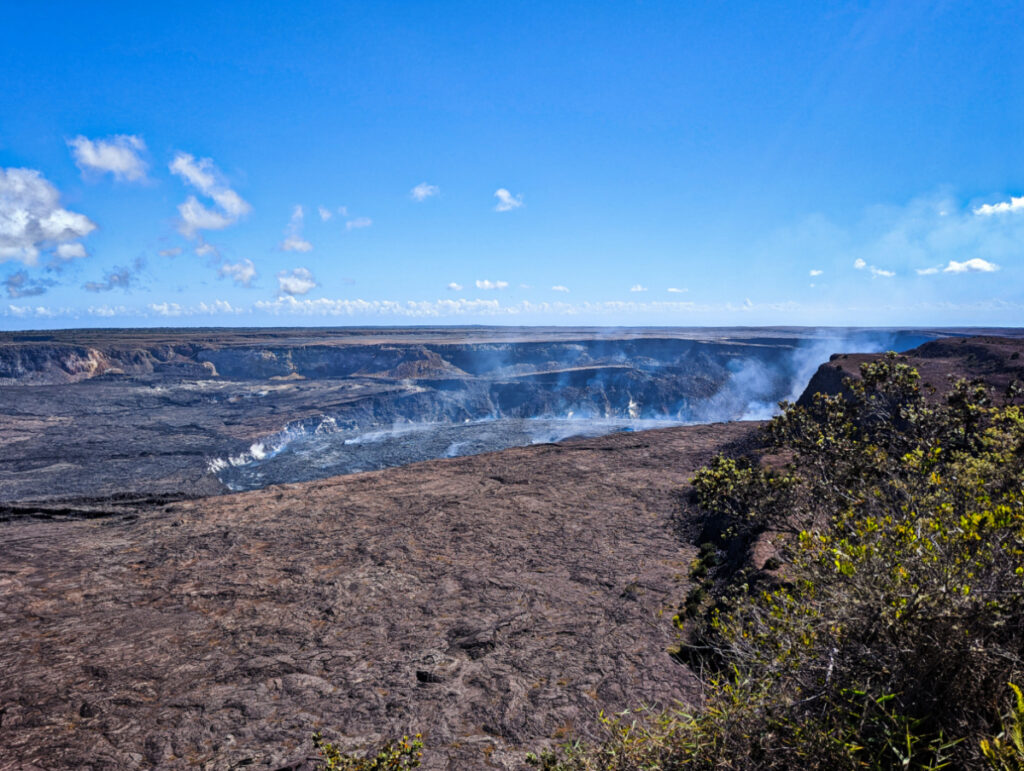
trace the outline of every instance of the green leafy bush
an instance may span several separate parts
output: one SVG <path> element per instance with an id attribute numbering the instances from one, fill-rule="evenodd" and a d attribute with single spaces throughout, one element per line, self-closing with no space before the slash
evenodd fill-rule
<path id="1" fill-rule="evenodd" d="M 993 768 L 999 771 L 1024 771 L 1024 694 L 1017 685 L 1010 683 L 1013 694 L 1013 701 L 1010 712 L 1003 724 L 1003 731 L 998 735 L 989 739 L 982 740 L 980 745 L 983 754 Z"/>
<path id="2" fill-rule="evenodd" d="M 322 767 L 328 771 L 398 771 L 420 767 L 423 744 L 419 733 L 412 740 L 404 736 L 401 741 L 386 743 L 374 756 L 361 756 L 344 754 L 331 743 L 324 741 L 322 735 L 318 732 L 313 735 L 313 744 L 323 761 Z"/>
<path id="3" fill-rule="evenodd" d="M 698 504 L 727 523 L 726 534 L 747 540 L 769 533 L 780 548 L 778 576 L 754 580 L 749 571 L 739 571 L 706 612 L 691 594 L 679 622 L 690 636 L 682 654 L 704 674 L 706 700 L 692 713 L 625 715 L 605 722 L 609 741 L 599 747 L 574 746 L 532 758 L 543 769 L 854 769 L 1021 768 L 1020 711 L 1003 720 L 1010 686 L 1024 675 L 1024 410 L 1019 406 L 993 407 L 983 386 L 960 382 L 939 405 L 926 400 L 916 372 L 891 355 L 862 367 L 862 379 L 847 381 L 844 396 L 817 396 L 807 408 L 786 404 L 764 433 L 770 449 L 791 460 L 776 472 L 748 459 L 718 457 L 693 479 Z"/>

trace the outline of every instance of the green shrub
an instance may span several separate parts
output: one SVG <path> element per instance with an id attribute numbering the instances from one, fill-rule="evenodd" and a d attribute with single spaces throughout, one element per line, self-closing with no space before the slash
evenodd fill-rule
<path id="1" fill-rule="evenodd" d="M 1024 695 L 1019 687 L 1010 682 L 1014 697 L 1010 712 L 1003 723 L 1003 730 L 999 735 L 981 741 L 980 746 L 982 752 L 992 768 L 1001 771 L 1024 771 Z"/>
<path id="2" fill-rule="evenodd" d="M 758 582 L 741 570 L 703 616 L 685 624 L 690 637 L 680 654 L 703 675 L 706 698 L 698 710 L 605 721 L 607 742 L 590 748 L 573 745 L 532 759 L 543 769 L 912 769 L 967 768 L 1020 769 L 1021 711 L 1002 720 L 1009 687 L 1024 671 L 1024 410 L 1018 406 L 992 407 L 982 386 L 960 382 L 938 406 L 926 400 L 916 372 L 891 355 L 862 367 L 862 379 L 847 382 L 844 396 L 817 396 L 807 408 L 788 404 L 765 430 L 766 443 L 792 460 L 779 472 L 744 459 L 719 457 L 693 478 L 698 504 L 727 524 L 726 532 L 744 540 L 771 531 L 785 568 L 779 578 Z M 694 615 L 704 602 L 688 597 L 684 615 Z"/>
<path id="3" fill-rule="evenodd" d="M 313 736 L 312 740 L 323 761 L 322 768 L 332 771 L 397 771 L 419 767 L 421 761 L 423 744 L 419 733 L 411 740 L 404 736 L 401 741 L 387 743 L 373 756 L 361 756 L 342 754 L 331 742 L 325 742 L 318 731 Z"/>

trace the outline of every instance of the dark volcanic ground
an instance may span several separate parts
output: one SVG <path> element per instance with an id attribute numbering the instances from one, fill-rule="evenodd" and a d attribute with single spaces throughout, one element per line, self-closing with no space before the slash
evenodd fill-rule
<path id="1" fill-rule="evenodd" d="M 0 518 L 6 503 L 28 500 L 68 503 L 88 508 L 117 495 L 143 501 L 162 496 L 177 498 L 216 494 L 227 490 L 208 468 L 212 458 L 245 452 L 259 437 L 273 434 L 290 422 L 315 421 L 325 414 L 342 411 L 356 401 L 398 392 L 398 387 L 385 383 L 200 379 L 149 377 L 126 379 L 96 378 L 70 384 L 0 386 Z"/>
<path id="2" fill-rule="evenodd" d="M 693 548 L 676 531 L 680 487 L 721 445 L 750 433 L 751 423 L 660 430 L 526 448 L 138 510 L 134 515 L 76 522 L 17 520 L 4 526 L 0 569 L 0 769 L 43 768 L 274 768 L 306 758 L 310 733 L 317 728 L 351 746 L 369 745 L 384 735 L 423 731 L 428 748 L 426 768 L 518 767 L 524 747 L 592 728 L 599 710 L 692 699 L 694 676 L 666 653 L 676 636 L 671 618 L 684 592 Z"/>

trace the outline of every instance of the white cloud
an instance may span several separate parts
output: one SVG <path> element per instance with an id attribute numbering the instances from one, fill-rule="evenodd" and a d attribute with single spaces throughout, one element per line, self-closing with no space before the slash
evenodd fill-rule
<path id="1" fill-rule="evenodd" d="M 219 173 L 210 158 L 204 158 L 198 161 L 190 154 L 178 152 L 169 166 L 171 172 L 179 176 L 206 196 L 213 200 L 216 210 L 203 204 L 193 195 L 178 207 L 181 218 L 179 229 L 185 236 L 192 237 L 202 230 L 216 230 L 225 228 L 234 223 L 251 210 L 251 206 L 236 193 L 222 182 Z"/>
<path id="2" fill-rule="evenodd" d="M 85 255 L 84 247 L 72 243 L 92 232 L 97 226 L 84 215 L 61 208 L 57 189 L 36 170 L 21 168 L 0 169 L 0 261 L 17 260 L 31 266 L 36 264 L 41 251 L 52 250 L 55 257 L 64 260 Z M 60 246 L 70 247 L 65 249 L 61 253 Z"/>
<path id="3" fill-rule="evenodd" d="M 186 311 L 189 315 L 195 313 L 212 315 L 225 313 L 230 314 L 236 314 L 244 312 L 242 308 L 234 307 L 230 302 L 223 300 L 215 300 L 208 303 L 200 301 L 197 306 Z"/>
<path id="4" fill-rule="evenodd" d="M 875 278 L 874 283 L 903 281 L 908 277 L 931 276 L 941 273 L 952 263 L 964 263 L 968 257 L 1003 267 L 1003 273 L 1020 259 L 1024 242 L 1024 195 L 1002 198 L 1003 206 L 993 201 L 987 208 L 957 199 L 946 190 L 911 199 L 902 205 L 880 205 L 867 207 L 859 217 L 847 224 L 839 225 L 820 215 L 808 217 L 797 226 L 780 229 L 769 242 L 756 244 L 757 254 L 774 256 L 778 259 L 806 260 L 809 265 L 816 265 L 824 253 Z M 935 287 L 936 292 L 982 291 L 981 283 L 969 288 L 944 283 Z M 874 292 L 880 289 L 861 286 L 860 292 Z M 893 311 L 892 318 L 906 318 Z M 960 273 L 972 273 L 968 267 Z M 904 298 L 899 307 L 906 307 Z"/>
<path id="5" fill-rule="evenodd" d="M 8 305 L 8 314 L 19 318 L 36 317 L 50 318 L 54 317 L 58 314 L 46 306 L 35 306 L 37 307 Z"/>
<path id="6" fill-rule="evenodd" d="M 767 309 L 783 313 L 792 313 L 797 306 L 790 303 L 754 306 L 749 300 L 740 306 L 729 304 L 718 306 L 700 305 L 690 302 L 628 302 L 620 301 L 571 303 L 563 302 L 535 302 L 526 301 L 505 305 L 496 299 L 492 300 L 462 298 L 430 301 L 405 301 L 319 298 L 315 299 L 297 298 L 285 295 L 271 301 L 258 301 L 252 305 L 253 310 L 276 314 L 315 316 L 374 316 L 416 318 L 440 318 L 458 316 L 494 316 L 521 318 L 537 314 L 573 317 L 591 315 L 600 315 L 615 318 L 625 315 L 642 314 L 690 314 L 716 311 L 730 313 Z"/>
<path id="7" fill-rule="evenodd" d="M 282 271 L 277 274 L 279 285 L 279 292 L 283 295 L 304 295 L 318 286 L 312 274 L 308 269 L 300 267 L 290 271 Z"/>
<path id="8" fill-rule="evenodd" d="M 952 259 L 944 268 L 942 265 L 915 270 L 918 275 L 934 275 L 941 272 L 955 274 L 967 273 L 992 272 L 1000 270 L 1000 266 L 994 263 L 978 258 L 974 258 L 961 262 Z"/>
<path id="9" fill-rule="evenodd" d="M 819 276 L 823 274 L 823 271 L 819 269 L 812 269 L 808 272 L 811 277 L 815 277 Z"/>
<path id="10" fill-rule="evenodd" d="M 290 220 L 285 232 L 286 236 L 285 240 L 281 243 L 280 248 L 284 251 L 289 251 L 308 252 L 313 249 L 313 245 L 302 237 L 302 231 L 304 219 L 304 211 L 302 205 L 295 205 Z"/>
<path id="11" fill-rule="evenodd" d="M 138 153 L 145 151 L 146 147 L 142 139 L 134 135 L 118 135 L 103 139 L 92 140 L 81 135 L 67 141 L 77 165 L 84 175 L 111 173 L 115 179 L 126 181 L 142 181 L 146 176 L 147 165 Z"/>
<path id="12" fill-rule="evenodd" d="M 768 319 L 789 320 L 811 313 L 820 318 L 822 314 L 841 319 L 844 324 L 856 324 L 867 315 L 907 309 L 949 324 L 954 313 L 958 324 L 967 324 L 984 314 L 1001 325 L 1015 322 L 1024 310 L 1022 302 L 991 299 L 968 302 L 919 302 L 911 304 L 849 305 L 820 304 L 806 305 L 793 302 L 759 303 L 750 302 L 702 304 L 678 301 L 536 302 L 527 301 L 505 304 L 496 299 L 471 299 L 463 297 L 429 301 L 406 301 L 295 297 L 285 294 L 271 300 L 261 300 L 244 307 L 235 306 L 221 299 L 185 306 L 172 302 L 152 303 L 141 307 L 93 306 L 88 309 L 21 305 L 0 306 L 0 315 L 22 319 L 67 317 L 76 318 L 87 312 L 95 317 L 121 314 L 184 317 L 200 315 L 258 313 L 314 317 L 444 318 L 487 317 L 508 319 L 512 323 L 544 323 L 554 315 L 578 322 L 591 318 L 597 323 L 621 324 L 624 315 L 644 318 L 639 323 L 676 323 L 687 325 L 712 320 L 718 323 L 727 323 L 738 314 L 757 314 L 758 323 L 780 323 L 760 320 L 765 313 L 774 314 Z M 743 323 L 750 323 L 751 317 L 747 316 Z"/>
<path id="13" fill-rule="evenodd" d="M 183 235 L 191 237 L 201 230 L 216 230 L 223 229 L 233 224 L 235 220 L 227 215 L 207 207 L 197 199 L 194 195 L 190 195 L 183 204 L 179 204 L 178 209 L 181 220 L 179 228 Z"/>
<path id="14" fill-rule="evenodd" d="M 330 220 L 333 216 L 333 214 L 330 210 L 323 206 L 318 206 L 318 213 L 322 221 L 326 222 Z"/>
<path id="15" fill-rule="evenodd" d="M 60 259 L 67 260 L 86 257 L 87 253 L 84 245 L 78 242 L 59 244 L 56 248 L 56 254 Z"/>
<path id="16" fill-rule="evenodd" d="M 630 288 L 630 292 L 645 292 L 649 289 L 640 284 L 635 284 Z"/>
<path id="17" fill-rule="evenodd" d="M 245 309 L 234 306 L 229 302 L 224 300 L 214 300 L 209 302 L 200 302 L 196 305 L 186 307 L 174 302 L 151 303 L 147 307 L 151 313 L 165 317 L 175 317 L 199 315 L 235 314 L 245 313 Z M 122 307 L 117 310 L 123 313 L 126 309 Z"/>
<path id="18" fill-rule="evenodd" d="M 164 249 L 158 252 L 159 256 L 166 257 L 174 257 L 178 256 L 182 253 L 182 249 L 179 247 L 172 248 Z"/>
<path id="19" fill-rule="evenodd" d="M 997 214 L 1001 214 L 1020 210 L 1024 210 L 1024 196 L 1016 197 L 1011 196 L 1010 200 L 993 204 L 985 204 L 972 210 L 975 215 L 990 216 Z"/>
<path id="20" fill-rule="evenodd" d="M 869 265 L 862 258 L 858 258 L 853 262 L 853 267 L 858 270 L 862 270 L 867 269 L 873 277 L 892 277 L 896 275 L 894 271 L 879 268 L 873 265 Z M 811 275 L 819 275 L 812 271 Z"/>
<path id="21" fill-rule="evenodd" d="M 251 287 L 251 282 L 256 275 L 256 271 L 253 262 L 248 259 L 244 259 L 235 264 L 225 263 L 221 265 L 218 272 L 221 277 L 229 277 L 238 285 L 247 288 Z"/>
<path id="22" fill-rule="evenodd" d="M 504 307 L 496 300 L 479 300 L 459 299 L 417 302 L 413 301 L 403 302 L 384 300 L 367 301 L 360 299 L 297 299 L 291 296 L 283 296 L 274 301 L 256 301 L 253 309 L 277 314 L 283 313 L 316 316 L 340 316 L 373 315 L 411 317 L 439 317 L 472 314 L 494 315 L 513 312 Z"/>
<path id="23" fill-rule="evenodd" d="M 462 291 L 463 287 L 462 285 L 456 282 L 451 282 L 447 285 L 447 289 L 453 291 Z"/>
<path id="24" fill-rule="evenodd" d="M 555 285 L 550 288 L 554 291 L 566 293 L 570 292 L 569 288 L 563 285 Z"/>
<path id="25" fill-rule="evenodd" d="M 498 202 L 495 207 L 495 211 L 502 212 L 510 211 L 521 207 L 524 205 L 521 194 L 514 196 L 506 188 L 499 188 L 493 195 L 498 198 Z"/>
<path id="26" fill-rule="evenodd" d="M 164 303 L 154 304 L 152 303 L 148 305 L 149 310 L 158 315 L 168 317 L 180 316 L 184 313 L 181 304 L 170 302 L 162 302 Z"/>
<path id="27" fill-rule="evenodd" d="M 508 282 L 500 280 L 496 281 L 492 281 L 485 279 L 483 280 L 476 280 L 475 284 L 478 289 L 487 290 L 500 290 L 508 287 Z"/>
<path id="28" fill-rule="evenodd" d="M 688 291 L 688 288 L 683 288 L 669 287 L 666 292 L 673 293 L 684 293 Z"/>
<path id="29" fill-rule="evenodd" d="M 410 196 L 414 201 L 421 202 L 440 193 L 440 187 L 423 182 L 414 187 L 410 192 Z"/>
<path id="30" fill-rule="evenodd" d="M 974 258 L 961 262 L 951 260 L 942 272 L 949 273 L 982 272 L 994 272 L 1000 270 L 999 266 L 980 258 Z"/>
<path id="31" fill-rule="evenodd" d="M 347 206 L 339 206 L 337 211 L 341 216 L 346 217 L 348 216 L 348 211 Z"/>
<path id="32" fill-rule="evenodd" d="M 372 220 L 367 217 L 360 217 L 346 222 L 346 229 L 348 230 L 365 228 L 372 225 Z"/>
<path id="33" fill-rule="evenodd" d="M 200 237 L 200 241 L 195 247 L 194 251 L 197 256 L 208 256 L 219 257 L 219 252 L 216 246 L 204 241 Z"/>
<path id="34" fill-rule="evenodd" d="M 88 306 L 87 313 L 92 316 L 105 317 L 112 317 L 117 315 L 126 313 L 128 309 L 124 306 L 111 306 L 106 304 L 99 306 Z"/>

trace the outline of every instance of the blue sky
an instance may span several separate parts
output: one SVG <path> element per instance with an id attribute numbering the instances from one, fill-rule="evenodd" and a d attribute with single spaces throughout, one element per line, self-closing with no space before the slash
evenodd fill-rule
<path id="1" fill-rule="evenodd" d="M 162 325 L 471 324 L 744 325 L 748 324 L 1019 325 L 1024 312 L 1024 20 L 1019 2 L 844 2 L 768 3 L 593 2 L 138 3 L 17 3 L 5 7 L 0 37 L 0 328 Z"/>

